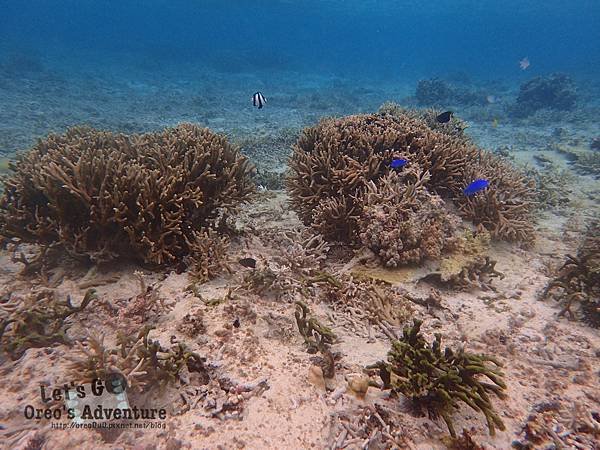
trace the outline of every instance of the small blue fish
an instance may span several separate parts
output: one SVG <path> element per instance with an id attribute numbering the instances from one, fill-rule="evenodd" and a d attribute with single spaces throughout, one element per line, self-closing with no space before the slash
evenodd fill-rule
<path id="1" fill-rule="evenodd" d="M 408 165 L 408 160 L 404 158 L 395 158 L 391 161 L 390 166 L 390 167 L 394 169 L 398 169 L 404 167 L 407 163 Z"/>
<path id="2" fill-rule="evenodd" d="M 489 186 L 489 181 L 484 179 L 476 179 L 476 180 L 470 183 L 463 191 L 464 195 L 467 196 L 471 196 L 485 189 Z"/>

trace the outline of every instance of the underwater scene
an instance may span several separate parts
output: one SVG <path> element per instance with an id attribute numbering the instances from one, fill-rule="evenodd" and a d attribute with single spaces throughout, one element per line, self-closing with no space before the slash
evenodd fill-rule
<path id="1" fill-rule="evenodd" d="M 0 12 L 0 449 L 124 449 L 147 450 L 211 449 L 352 449 L 469 450 L 600 449 L 600 2 L 596 0 L 361 0 L 28 0 L 1 0 Z"/>

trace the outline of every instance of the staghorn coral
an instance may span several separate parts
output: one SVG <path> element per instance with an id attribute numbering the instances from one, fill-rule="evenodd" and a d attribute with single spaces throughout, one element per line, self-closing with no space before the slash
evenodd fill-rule
<path id="1" fill-rule="evenodd" d="M 52 134 L 19 157 L 11 174 L 6 180 L 4 193 L 0 199 L 0 234 L 42 244 L 60 243 L 69 253 L 101 262 L 124 256 L 155 264 L 173 264 L 192 252 L 200 231 L 214 224 L 219 217 L 233 212 L 252 197 L 254 186 L 250 177 L 252 166 L 225 137 L 191 124 L 183 124 L 160 132 L 127 136 L 81 127 L 71 129 L 62 135 Z"/>
<path id="2" fill-rule="evenodd" d="M 451 117 L 449 121 L 445 123 L 440 123 L 436 117 L 444 111 L 434 108 L 430 108 L 423 111 L 417 111 L 416 114 L 427 124 L 429 128 L 455 138 L 463 140 L 469 140 L 464 131 L 469 127 L 467 123 L 459 118 L 454 113 Z"/>
<path id="3" fill-rule="evenodd" d="M 305 224 L 312 227 L 327 239 L 355 243 L 359 242 L 363 196 L 370 186 L 378 186 L 385 175 L 393 171 L 389 166 L 393 158 L 406 158 L 410 162 L 401 171 L 414 170 L 418 173 L 429 173 L 430 177 L 424 185 L 428 192 L 453 199 L 458 205 L 464 217 L 490 230 L 495 238 L 522 241 L 528 244 L 533 241 L 534 183 L 507 162 L 474 146 L 469 140 L 455 138 L 430 129 L 424 121 L 408 113 L 347 116 L 340 119 L 325 119 L 315 126 L 305 129 L 294 148 L 290 163 L 290 175 L 287 182 L 291 205 Z M 487 177 L 491 182 L 490 188 L 469 199 L 463 195 L 463 189 L 476 177 Z"/>
<path id="4" fill-rule="evenodd" d="M 10 355 L 12 359 L 18 359 L 28 348 L 49 346 L 55 343 L 70 343 L 66 333 L 68 326 L 64 323 L 68 317 L 85 309 L 91 301 L 96 299 L 95 290 L 89 289 L 86 293 L 79 307 L 73 306 L 69 296 L 62 302 L 57 299 L 54 290 L 44 290 L 37 293 L 33 293 L 24 298 L 14 298 L 9 297 L 0 301 L 0 349 Z"/>
<path id="5" fill-rule="evenodd" d="M 571 320 L 576 317 L 575 312 L 571 309 L 574 303 L 578 303 L 585 322 L 594 327 L 600 328 L 600 219 L 595 218 L 588 225 L 585 236 L 579 248 L 576 256 L 567 255 L 567 260 L 559 270 L 556 278 L 549 283 L 542 295 L 543 299 L 553 296 L 563 305 L 559 313 L 559 317 L 568 313 Z"/>
<path id="6" fill-rule="evenodd" d="M 287 181 L 292 205 L 304 223 L 312 226 L 328 238 L 333 235 L 342 240 L 351 241 L 356 238 L 357 224 L 360 214 L 360 193 L 365 190 L 369 182 L 377 183 L 389 170 L 389 164 L 394 157 L 404 157 L 424 171 L 429 171 L 431 177 L 429 184 L 433 190 L 441 194 L 460 190 L 462 186 L 462 168 L 476 148 L 463 146 L 449 137 L 431 131 L 425 123 L 406 114 L 398 117 L 389 115 L 364 115 L 350 116 L 340 119 L 325 119 L 315 126 L 304 131 L 294 148 L 294 152 L 290 161 L 290 176 Z"/>
<path id="7" fill-rule="evenodd" d="M 378 185 L 370 182 L 362 199 L 362 213 L 359 223 L 359 235 L 361 242 L 375 252 L 380 258 L 385 266 L 393 267 L 412 262 L 420 263 L 425 259 L 438 259 L 444 249 L 452 245 L 454 232 L 459 220 L 453 217 L 446 211 L 444 202 L 438 195 L 430 194 L 424 186 L 430 178 L 428 173 L 415 174 L 414 171 L 404 171 L 401 176 L 395 172 L 390 172 L 380 180 Z"/>
<path id="8" fill-rule="evenodd" d="M 545 77 L 536 77 L 522 84 L 515 104 L 511 109 L 511 113 L 517 117 L 526 117 L 541 109 L 551 109 L 564 111 L 573 109 L 576 104 L 577 98 L 575 84 L 568 75 L 555 73 Z"/>
<path id="9" fill-rule="evenodd" d="M 195 353 L 189 351 L 183 343 L 179 343 L 168 350 L 162 347 L 159 341 L 150 339 L 148 335 L 152 328 L 146 326 L 141 329 L 137 336 L 127 336 L 120 333 L 117 338 L 117 347 L 108 350 L 104 345 L 104 336 L 87 338 L 85 345 L 77 341 L 77 352 L 67 356 L 70 362 L 69 371 L 72 378 L 83 383 L 88 383 L 96 379 L 105 380 L 112 374 L 117 373 L 123 376 L 129 388 L 139 393 L 145 392 L 156 386 L 162 388 L 172 382 L 177 380 L 181 370 L 186 367 L 189 372 L 199 372 L 202 376 L 208 377 L 204 364 L 206 360 Z"/>
<path id="10" fill-rule="evenodd" d="M 377 369 L 383 382 L 383 389 L 390 389 L 396 393 L 400 393 L 413 400 L 416 406 L 426 408 L 431 419 L 441 417 L 447 425 L 452 438 L 456 436 L 451 416 L 462 402 L 485 415 L 490 434 L 495 435 L 495 429 L 505 430 L 503 422 L 493 409 L 489 394 L 503 398 L 506 387 L 502 379 L 504 375 L 496 368 L 491 367 L 486 363 L 491 362 L 500 367 L 500 363 L 488 356 L 468 353 L 463 349 L 453 350 L 447 347 L 442 352 L 441 343 L 441 334 L 436 334 L 433 343 L 429 345 L 419 331 L 423 321 L 414 318 L 414 326 L 405 327 L 401 338 L 392 342 L 392 348 L 388 354 L 387 361 L 381 361 L 368 367 L 368 369 Z M 481 381 L 477 378 L 479 375 L 487 377 L 492 383 Z"/>
<path id="11" fill-rule="evenodd" d="M 475 160 L 466 165 L 464 173 L 464 178 L 467 184 L 474 180 L 482 178 L 490 181 L 490 185 L 487 189 L 472 196 L 466 196 L 459 193 L 454 198 L 462 216 L 483 227 L 490 232 L 493 238 L 499 238 L 509 241 L 521 242 L 526 246 L 532 246 L 534 238 L 534 224 L 533 213 L 536 207 L 536 192 L 534 180 L 514 168 L 507 160 L 487 152 L 480 151 Z"/>
<path id="12" fill-rule="evenodd" d="M 217 232 L 212 229 L 195 233 L 194 239 L 190 244 L 191 253 L 185 259 L 191 277 L 194 282 L 203 283 L 215 278 L 218 274 L 224 270 L 231 272 L 226 256 L 229 243 L 229 239 L 225 236 L 219 236 Z"/>

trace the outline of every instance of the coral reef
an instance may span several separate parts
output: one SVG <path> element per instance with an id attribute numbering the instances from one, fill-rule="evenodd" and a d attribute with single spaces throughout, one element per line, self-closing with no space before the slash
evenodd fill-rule
<path id="1" fill-rule="evenodd" d="M 452 217 L 447 211 L 444 202 L 438 195 L 430 194 L 424 186 L 430 178 L 428 173 L 415 174 L 405 170 L 401 175 L 395 172 L 390 172 L 382 178 L 377 186 L 371 180 L 362 199 L 362 212 L 359 224 L 359 236 L 362 243 L 377 254 L 385 266 L 394 267 L 412 262 L 419 263 L 426 259 L 438 259 L 446 248 L 453 245 L 455 229 L 460 219 Z"/>
<path id="2" fill-rule="evenodd" d="M 96 299 L 95 290 L 89 289 L 85 295 L 80 306 L 73 306 L 69 297 L 64 301 L 58 300 L 54 291 L 50 290 L 43 290 L 37 293 L 30 294 L 24 298 L 9 295 L 0 300 L 0 349 L 10 355 L 12 359 L 18 359 L 28 348 L 49 346 L 55 343 L 71 343 L 66 334 L 68 326 L 65 322 L 70 316 L 79 312 L 86 308 L 92 300 Z"/>
<path id="3" fill-rule="evenodd" d="M 540 109 L 569 110 L 573 109 L 576 104 L 577 99 L 576 88 L 574 83 L 570 77 L 564 74 L 555 73 L 545 77 L 536 77 L 522 84 L 517 98 L 515 103 L 511 109 L 511 114 L 517 117 L 525 117 L 533 114 Z"/>
<path id="4" fill-rule="evenodd" d="M 462 215 L 470 220 L 476 225 L 482 226 L 490 232 L 493 238 L 499 238 L 509 241 L 521 242 L 526 246 L 532 245 L 534 237 L 534 224 L 533 213 L 536 207 L 535 199 L 537 194 L 534 180 L 517 170 L 505 159 L 489 153 L 481 151 L 476 159 L 476 163 L 469 164 L 465 167 L 464 176 L 466 180 L 486 179 L 490 181 L 490 187 L 484 191 L 472 196 L 459 195 L 455 197 L 455 201 Z"/>
<path id="5" fill-rule="evenodd" d="M 575 312 L 571 309 L 574 303 L 580 304 L 580 311 L 583 315 L 583 320 L 591 326 L 600 328 L 600 219 L 596 218 L 589 223 L 583 241 L 580 246 L 576 256 L 567 255 L 567 260 L 559 270 L 557 276 L 548 285 L 542 294 L 542 298 L 554 297 L 561 302 L 562 307 L 558 317 L 568 314 L 571 319 L 576 317 Z"/>
<path id="6" fill-rule="evenodd" d="M 386 175 L 395 170 L 389 167 L 393 158 L 407 158 L 408 164 L 401 170 L 430 175 L 423 186 L 428 192 L 453 199 L 464 217 L 489 230 L 494 238 L 518 241 L 530 244 L 533 240 L 534 183 L 506 161 L 476 147 L 469 140 L 458 139 L 430 129 L 424 121 L 407 113 L 348 116 L 340 119 L 324 119 L 317 126 L 305 129 L 295 147 L 290 162 L 290 176 L 287 181 L 291 204 L 301 220 L 328 239 L 354 243 L 360 242 L 361 227 L 366 227 L 362 220 L 365 192 L 379 186 Z M 464 196 L 462 190 L 477 177 L 490 179 L 490 188 L 472 197 Z"/>
<path id="7" fill-rule="evenodd" d="M 69 369 L 72 378 L 83 383 L 89 383 L 95 379 L 106 380 L 112 374 L 117 373 L 124 377 L 127 383 L 127 387 L 135 392 L 140 393 L 147 391 L 153 387 L 163 388 L 170 383 L 177 380 L 181 370 L 186 367 L 189 372 L 198 372 L 208 380 L 208 375 L 204 364 L 206 360 L 195 353 L 189 351 L 183 343 L 178 343 L 170 349 L 163 348 L 159 341 L 148 338 L 152 327 L 143 327 L 137 336 L 127 336 L 121 333 L 117 336 L 117 347 L 108 350 L 104 344 L 104 337 L 88 337 L 85 345 L 77 341 L 77 351 L 67 356 L 70 362 Z"/>
<path id="8" fill-rule="evenodd" d="M 486 105 L 486 96 L 484 92 L 474 89 L 470 87 L 452 84 L 444 80 L 437 78 L 419 80 L 416 88 L 415 95 L 418 104 L 424 106 L 440 106 L 452 104 L 465 105 Z"/>
<path id="9" fill-rule="evenodd" d="M 251 198 L 254 188 L 250 175 L 253 167 L 223 136 L 191 124 L 182 124 L 161 132 L 130 136 L 118 135 L 83 127 L 70 129 L 63 135 L 51 135 L 17 158 L 13 171 L 5 182 L 5 191 L 0 200 L 0 234 L 42 244 L 61 244 L 69 253 L 103 262 L 119 257 L 130 257 L 152 264 L 171 264 L 192 253 L 200 232 L 236 209 Z"/>
<path id="10" fill-rule="evenodd" d="M 432 345 L 428 344 L 420 332 L 422 321 L 415 319 L 413 327 L 405 327 L 401 338 L 392 342 L 392 348 L 388 354 L 387 362 L 381 361 L 368 367 L 368 369 L 377 369 L 383 383 L 383 389 L 390 389 L 395 393 L 400 393 L 413 400 L 416 406 L 426 408 L 431 419 L 441 417 L 446 424 L 452 437 L 456 437 L 451 415 L 462 402 L 485 415 L 490 434 L 494 436 L 496 427 L 504 431 L 504 424 L 493 408 L 489 394 L 493 394 L 502 398 L 506 387 L 503 381 L 503 374 L 496 368 L 491 367 L 486 363 L 491 362 L 500 367 L 500 363 L 490 356 L 471 354 L 462 349 L 454 350 L 447 347 L 442 352 L 441 341 L 441 334 L 436 334 Z M 476 377 L 481 375 L 488 378 L 492 383 L 481 381 Z"/>
<path id="11" fill-rule="evenodd" d="M 224 270 L 232 272 L 227 262 L 227 249 L 229 245 L 229 239 L 225 236 L 221 236 L 214 229 L 210 228 L 195 234 L 195 238 L 190 244 L 190 255 L 184 258 L 185 262 L 189 269 L 189 273 L 192 280 L 197 283 L 203 283 L 214 278 Z"/>

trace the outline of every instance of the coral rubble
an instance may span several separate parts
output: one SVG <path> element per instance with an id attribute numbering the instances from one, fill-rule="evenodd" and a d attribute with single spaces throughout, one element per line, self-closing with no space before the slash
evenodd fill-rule
<path id="1" fill-rule="evenodd" d="M 555 73 L 545 77 L 536 77 L 522 84 L 515 104 L 512 109 L 511 113 L 517 117 L 525 117 L 531 115 L 540 109 L 571 110 L 576 105 L 577 97 L 575 85 L 571 78 L 564 74 Z"/>
<path id="2" fill-rule="evenodd" d="M 223 136 L 191 124 L 182 124 L 161 132 L 127 136 L 81 127 L 71 129 L 62 135 L 52 134 L 18 157 L 12 172 L 6 180 L 4 193 L 0 200 L 0 234 L 42 244 L 60 243 L 69 253 L 104 262 L 124 255 L 152 264 L 171 264 L 192 252 L 202 230 L 214 224 L 220 217 L 231 213 L 251 198 L 254 188 L 250 175 L 253 167 Z"/>
<path id="3" fill-rule="evenodd" d="M 494 436 L 496 428 L 504 430 L 505 426 L 494 410 L 490 397 L 490 393 L 502 398 L 506 387 L 503 381 L 503 374 L 496 368 L 488 366 L 488 361 L 499 367 L 500 363 L 490 356 L 467 353 L 464 349 L 453 350 L 449 348 L 442 350 L 441 343 L 441 334 L 436 334 L 432 344 L 428 344 L 420 332 L 422 321 L 415 319 L 413 327 L 405 327 L 401 338 L 392 342 L 392 348 L 388 354 L 387 361 L 381 361 L 368 367 L 370 369 L 377 369 L 382 380 L 384 389 L 388 389 L 412 399 L 416 406 L 425 408 L 432 419 L 441 417 L 447 425 L 451 436 L 456 436 L 452 420 L 452 415 L 462 402 L 485 415 L 490 434 Z M 478 376 L 488 377 L 491 383 L 479 380 Z"/>
<path id="4" fill-rule="evenodd" d="M 580 145 L 559 145 L 555 148 L 558 152 L 564 154 L 575 171 L 584 175 L 591 175 L 596 178 L 600 178 L 600 152 L 588 149 Z"/>
<path id="5" fill-rule="evenodd" d="M 395 336 L 390 330 L 401 325 L 412 315 L 413 311 L 410 300 L 391 289 L 389 285 L 371 280 L 367 281 L 359 280 L 349 276 L 341 278 L 338 285 L 328 285 L 324 287 L 321 297 L 337 314 L 337 320 L 341 321 L 345 318 L 348 323 L 347 328 L 352 329 L 358 333 L 366 326 L 376 325 L 389 337 Z"/>
<path id="6" fill-rule="evenodd" d="M 32 293 L 24 298 L 9 296 L 0 300 L 0 349 L 8 354 L 14 359 L 18 359 L 28 348 L 49 346 L 54 343 L 70 343 L 66 334 L 67 328 L 66 319 L 86 308 L 96 297 L 95 290 L 89 289 L 85 295 L 80 306 L 73 306 L 69 297 L 64 301 L 57 300 L 55 291 L 49 290 L 43 290 L 37 293 Z"/>

